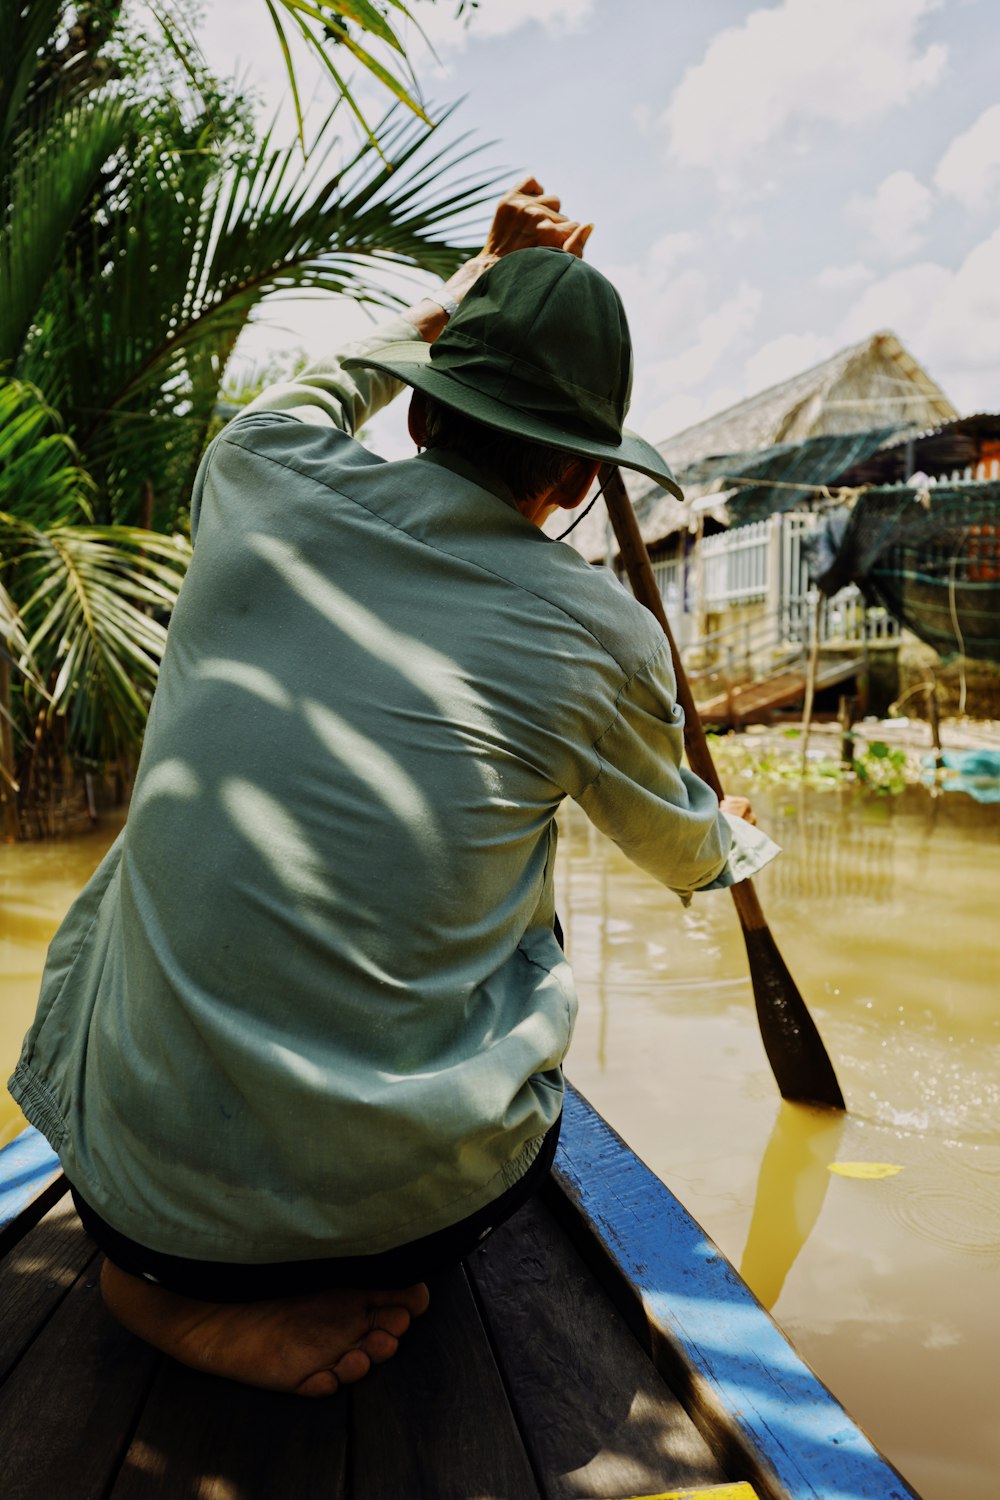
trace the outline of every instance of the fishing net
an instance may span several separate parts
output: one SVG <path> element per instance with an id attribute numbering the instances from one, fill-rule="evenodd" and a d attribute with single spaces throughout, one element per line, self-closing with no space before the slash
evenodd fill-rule
<path id="1" fill-rule="evenodd" d="M 826 515 L 823 526 L 805 543 L 812 581 L 829 597 L 852 581 L 860 587 L 870 603 L 884 606 L 910 630 L 944 656 L 955 654 L 1000 662 L 1000 482 L 936 484 L 924 490 L 905 486 L 874 488 L 861 492 L 852 508 L 840 507 Z"/>
<path id="2" fill-rule="evenodd" d="M 718 481 L 736 490 L 727 498 L 727 508 L 733 525 L 743 525 L 795 507 L 819 486 L 834 483 L 854 466 L 871 456 L 877 449 L 903 429 L 897 425 L 855 432 L 823 435 L 795 443 L 779 444 L 765 449 L 704 458 L 681 469 L 678 477 L 683 485 L 702 484 Z"/>

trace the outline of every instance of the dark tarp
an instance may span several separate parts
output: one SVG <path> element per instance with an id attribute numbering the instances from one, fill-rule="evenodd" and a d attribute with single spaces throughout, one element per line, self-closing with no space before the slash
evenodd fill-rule
<path id="1" fill-rule="evenodd" d="M 766 449 L 706 458 L 684 468 L 679 475 L 682 484 L 703 483 L 719 480 L 738 489 L 726 502 L 732 525 L 742 525 L 791 508 L 800 503 L 818 486 L 835 483 L 842 474 L 871 455 L 889 438 L 906 429 L 904 424 L 849 433 L 825 435 L 794 444 L 779 444 Z"/>
<path id="2" fill-rule="evenodd" d="M 921 492 L 906 486 L 875 487 L 860 494 L 852 510 L 839 506 L 825 517 L 823 526 L 804 543 L 813 582 L 829 597 L 852 581 L 861 588 L 870 603 L 882 605 L 913 632 L 944 655 L 960 654 L 1000 662 L 1000 481 L 936 484 Z"/>

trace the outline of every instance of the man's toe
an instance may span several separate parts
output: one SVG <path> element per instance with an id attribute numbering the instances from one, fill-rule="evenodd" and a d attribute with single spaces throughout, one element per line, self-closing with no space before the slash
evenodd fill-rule
<path id="1" fill-rule="evenodd" d="M 413 1316 L 419 1316 L 426 1311 L 430 1300 L 429 1290 L 424 1283 L 418 1283 L 406 1288 L 368 1293 L 369 1305 L 383 1307 L 390 1305 L 404 1308 Z"/>
<path id="2" fill-rule="evenodd" d="M 384 1362 L 390 1358 L 398 1351 L 398 1339 L 390 1333 L 375 1327 L 362 1341 L 362 1349 L 370 1358 L 372 1362 L 376 1364 Z"/>
<path id="3" fill-rule="evenodd" d="M 307 1397 L 327 1397 L 333 1395 L 339 1387 L 340 1382 L 332 1370 L 322 1370 L 315 1373 L 307 1378 L 297 1389 L 296 1394 Z"/>
<path id="4" fill-rule="evenodd" d="M 373 1311 L 371 1328 L 377 1330 L 383 1330 L 397 1338 L 401 1337 L 407 1330 L 411 1321 L 410 1313 L 405 1307 L 397 1306 L 386 1306 Z"/>
<path id="5" fill-rule="evenodd" d="M 350 1384 L 362 1379 L 369 1372 L 372 1361 L 365 1348 L 356 1348 L 347 1351 L 335 1364 L 332 1372 L 341 1384 Z M 368 1335 L 364 1341 L 367 1346 L 367 1339 L 373 1335 Z"/>

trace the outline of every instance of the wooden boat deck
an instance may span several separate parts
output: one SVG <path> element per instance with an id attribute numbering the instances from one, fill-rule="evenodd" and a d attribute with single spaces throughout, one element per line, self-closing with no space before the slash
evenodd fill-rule
<path id="1" fill-rule="evenodd" d="M 906 1500 L 913 1495 L 801 1362 L 698 1226 L 584 1101 L 570 1092 L 560 1154 L 550 1190 L 498 1230 L 466 1263 L 432 1282 L 432 1308 L 406 1335 L 395 1358 L 331 1400 L 309 1401 L 252 1390 L 186 1370 L 125 1333 L 105 1313 L 96 1284 L 101 1260 L 56 1181 L 0 1235 L 0 1445 L 5 1500 L 396 1500 L 610 1500 L 693 1491 L 720 1500 L 774 1500 L 835 1494 L 845 1500 Z"/>

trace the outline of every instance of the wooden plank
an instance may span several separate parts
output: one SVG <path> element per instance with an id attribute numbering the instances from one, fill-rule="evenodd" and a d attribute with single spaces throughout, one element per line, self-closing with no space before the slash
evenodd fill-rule
<path id="1" fill-rule="evenodd" d="M 4 1379 L 77 1280 L 97 1256 L 95 1247 L 85 1234 L 69 1197 L 65 1196 L 0 1262 L 0 1306 L 4 1310 L 0 1328 L 0 1382 Z"/>
<path id="2" fill-rule="evenodd" d="M 58 1158 L 43 1136 L 32 1127 L 28 1127 L 0 1152 L 0 1256 L 35 1224 L 55 1201 L 67 1191 Z"/>
<path id="3" fill-rule="evenodd" d="M 857 1500 L 913 1500 L 915 1493 L 879 1453 L 795 1351 L 722 1254 L 670 1192 L 576 1092 L 568 1089 L 551 1201 L 564 1214 L 580 1251 L 607 1275 L 608 1284 L 638 1336 L 647 1341 L 659 1369 L 684 1402 L 731 1477 L 750 1480 L 763 1500 L 826 1500 L 835 1495 Z"/>
<path id="4" fill-rule="evenodd" d="M 734 717 L 741 723 L 751 722 L 757 717 L 794 703 L 804 696 L 807 683 L 805 671 L 797 669 L 778 673 L 734 688 L 727 692 L 698 703 L 698 711 L 704 721 L 728 722 Z M 816 690 L 836 685 L 858 674 L 863 668 L 863 658 L 849 658 L 826 663 L 817 670 Z"/>
<path id="5" fill-rule="evenodd" d="M 458 1267 L 430 1281 L 431 1307 L 402 1339 L 398 1354 L 351 1389 L 352 1500 L 512 1500 L 539 1500 L 539 1492 L 463 1268 Z"/>
<path id="6" fill-rule="evenodd" d="M 537 1200 L 532 1200 L 495 1233 L 469 1260 L 469 1269 L 540 1487 L 548 1500 L 580 1500 L 584 1497 L 620 1496 L 720 1483 L 726 1477 L 691 1421 L 551 1215 Z"/>
<path id="7" fill-rule="evenodd" d="M 255 1500 L 346 1500 L 348 1400 L 339 1395 L 327 1400 L 308 1400 L 254 1389 L 189 1370 L 170 1359 L 163 1360 L 109 1500 Z"/>
<path id="8" fill-rule="evenodd" d="M 629 1497 L 629 1500 L 759 1500 L 752 1486 L 744 1482 L 739 1482 L 706 1489 L 702 1488 L 667 1492 L 654 1495 Z"/>
<path id="9" fill-rule="evenodd" d="M 96 1259 L 87 1275 L 80 1277 L 0 1389 L 0 1452 L 3 1456 L 3 1500 L 103 1499 L 126 1448 L 160 1356 L 120 1328 L 105 1311 L 98 1292 Z"/>

